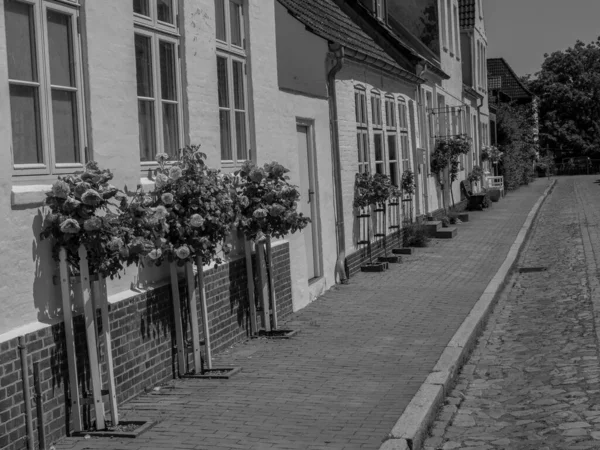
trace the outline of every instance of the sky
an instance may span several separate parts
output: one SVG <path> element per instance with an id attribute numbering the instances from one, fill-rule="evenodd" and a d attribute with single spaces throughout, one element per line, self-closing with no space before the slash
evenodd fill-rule
<path id="1" fill-rule="evenodd" d="M 489 58 L 503 57 L 518 75 L 533 74 L 541 69 L 544 54 L 572 47 L 578 39 L 586 43 L 594 41 L 600 36 L 600 0 L 484 0 L 484 14 Z"/>

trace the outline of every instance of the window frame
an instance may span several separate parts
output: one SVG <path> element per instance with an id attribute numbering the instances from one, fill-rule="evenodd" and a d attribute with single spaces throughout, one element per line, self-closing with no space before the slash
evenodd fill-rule
<path id="1" fill-rule="evenodd" d="M 177 35 L 180 36 L 179 25 L 179 0 L 171 0 L 173 7 L 173 24 L 158 20 L 157 0 L 147 0 L 148 2 L 150 12 L 150 16 L 146 16 L 135 12 L 133 12 L 134 20 L 134 24 L 141 26 L 148 27 L 154 30 Z"/>
<path id="2" fill-rule="evenodd" d="M 10 93 L 8 98 L 11 114 L 10 118 L 11 160 L 13 176 L 17 177 L 28 176 L 50 176 L 68 174 L 84 168 L 87 156 L 87 133 L 85 111 L 85 88 L 83 72 L 83 61 L 81 37 L 79 28 L 80 6 L 79 2 L 71 1 L 53 2 L 42 0 L 13 0 L 17 3 L 28 5 L 32 8 L 33 18 L 32 23 L 34 35 L 32 42 L 35 47 L 35 58 L 37 81 L 30 81 L 11 79 L 6 79 L 10 90 L 10 85 L 36 87 L 38 98 L 39 137 L 41 149 L 42 163 L 15 163 L 15 153 L 12 128 L 12 110 L 10 104 Z M 77 110 L 75 117 L 77 119 L 78 149 L 80 162 L 62 163 L 57 163 L 52 104 L 52 94 L 53 86 L 63 91 L 75 92 L 76 99 L 75 103 Z M 48 10 L 56 11 L 70 17 L 70 35 L 72 50 L 73 65 L 71 69 L 73 74 L 75 87 L 56 85 L 52 84 L 50 69 L 50 63 L 48 29 Z"/>
<path id="3" fill-rule="evenodd" d="M 460 34 L 460 29 L 459 18 L 458 7 L 457 5 L 453 5 L 454 29 L 455 27 L 455 43 L 456 47 L 455 54 L 457 60 L 461 60 Z"/>
<path id="4" fill-rule="evenodd" d="M 402 172 L 410 169 L 410 159 L 409 136 L 409 121 L 408 102 L 403 98 L 399 98 L 398 103 L 398 108 L 399 120 L 398 118 L 399 129 L 398 148 L 400 152 L 400 164 Z"/>
<path id="5" fill-rule="evenodd" d="M 156 145 L 154 159 L 158 153 L 166 153 L 173 156 L 165 147 L 164 138 L 164 126 L 163 103 L 177 104 L 177 122 L 178 128 L 177 133 L 179 144 L 179 148 L 172 150 L 178 153 L 185 145 L 184 115 L 183 108 L 183 89 L 182 46 L 179 28 L 179 0 L 172 0 L 174 19 L 174 25 L 170 27 L 169 23 L 159 21 L 154 16 L 158 16 L 156 0 L 148 0 L 150 7 L 150 13 L 153 20 L 145 20 L 146 17 L 133 12 L 134 20 L 133 38 L 137 35 L 149 38 L 151 43 L 152 85 L 154 97 L 141 97 L 136 94 L 138 113 L 138 128 L 139 124 L 139 100 L 153 100 L 154 104 L 154 137 Z M 162 98 L 160 54 L 160 41 L 167 42 L 174 45 L 175 53 L 175 78 L 176 100 L 166 100 Z M 155 160 L 142 160 L 142 150 L 140 146 L 138 154 L 142 173 L 157 167 L 159 163 Z"/>
<path id="6" fill-rule="evenodd" d="M 451 56 L 454 56 L 454 32 L 452 6 L 452 0 L 446 0 L 446 4 L 447 16 L 448 23 L 447 24 L 448 32 L 449 52 Z"/>
<path id="7" fill-rule="evenodd" d="M 222 1 L 224 10 L 225 34 L 225 41 L 216 37 L 216 14 L 215 19 L 216 62 L 220 58 L 224 58 L 227 62 L 227 86 L 230 103 L 228 108 L 218 107 L 219 112 L 226 109 L 230 111 L 229 130 L 229 137 L 231 145 L 231 159 L 223 159 L 223 149 L 221 145 L 221 126 L 219 117 L 219 158 L 223 168 L 232 169 L 238 167 L 246 161 L 252 161 L 251 147 L 249 89 L 248 69 L 249 65 L 249 53 L 247 49 L 247 27 L 246 20 L 247 14 L 246 3 L 242 0 L 215 0 L 215 8 L 217 2 Z M 234 61 L 242 63 L 242 77 L 243 97 L 245 109 L 241 110 L 235 108 L 234 70 L 233 69 Z M 234 3 L 240 7 L 240 33 L 242 41 L 242 46 L 234 45 L 231 41 L 231 3 Z M 244 159 L 238 157 L 237 140 L 237 117 L 236 112 L 244 112 L 244 121 L 246 154 Z"/>
<path id="8" fill-rule="evenodd" d="M 362 86 L 358 85 L 354 87 L 355 97 L 355 112 L 357 144 L 357 149 L 358 173 L 371 173 L 369 131 L 369 116 L 366 89 Z M 358 120 L 360 119 L 364 119 L 364 121 Z"/>

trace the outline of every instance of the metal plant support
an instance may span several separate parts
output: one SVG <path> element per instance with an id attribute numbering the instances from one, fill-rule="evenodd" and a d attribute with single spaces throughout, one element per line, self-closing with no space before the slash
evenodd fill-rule
<path id="1" fill-rule="evenodd" d="M 376 215 L 375 231 L 374 236 L 376 238 L 382 238 L 383 242 L 384 252 L 384 256 L 387 260 L 387 235 L 386 231 L 387 217 L 387 209 L 385 203 L 380 203 L 375 205 L 374 211 Z"/>
<path id="2" fill-rule="evenodd" d="M 401 237 L 400 228 L 401 228 L 400 223 L 401 223 L 400 210 L 401 201 L 400 197 L 395 197 L 389 202 L 388 207 L 390 210 L 390 224 L 389 228 L 393 234 L 395 231 L 397 234 L 396 242 L 402 247 L 402 242 L 400 242 Z"/>
<path id="3" fill-rule="evenodd" d="M 357 217 L 359 220 L 359 239 L 357 244 L 363 246 L 367 246 L 368 255 L 371 264 L 373 264 L 372 255 L 371 245 L 371 241 L 370 237 L 371 235 L 370 220 L 371 216 L 368 208 L 360 208 L 359 213 Z"/>
<path id="4" fill-rule="evenodd" d="M 111 413 L 112 425 L 119 425 L 119 418 L 117 404 L 108 309 L 106 282 L 104 278 L 94 275 L 90 276 L 86 249 L 82 244 L 79 248 L 79 277 L 70 277 L 69 274 L 66 250 L 61 247 L 59 255 L 60 280 L 66 339 L 70 389 L 70 401 L 75 433 L 83 431 L 83 427 L 81 406 L 87 404 L 93 405 L 96 421 L 96 430 L 106 430 L 106 421 L 104 407 L 104 396 L 108 393 L 108 400 Z M 80 396 L 78 386 L 77 361 L 73 320 L 73 312 L 71 302 L 71 287 L 81 293 L 83 301 L 86 336 L 92 391 L 91 399 L 85 395 Z M 98 348 L 97 309 L 101 310 L 102 333 L 100 337 L 104 344 L 105 354 L 107 391 L 103 391 Z"/>

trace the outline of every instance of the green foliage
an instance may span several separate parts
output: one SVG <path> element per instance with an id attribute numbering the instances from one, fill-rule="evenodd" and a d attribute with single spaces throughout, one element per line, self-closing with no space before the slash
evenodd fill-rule
<path id="1" fill-rule="evenodd" d="M 481 160 L 486 161 L 488 160 L 493 163 L 497 163 L 502 160 L 503 154 L 496 146 L 490 146 L 483 146 L 481 150 Z"/>
<path id="2" fill-rule="evenodd" d="M 222 244 L 232 228 L 236 215 L 236 210 L 234 204 L 231 177 L 220 174 L 217 170 L 208 168 L 205 163 L 206 155 L 199 151 L 199 146 L 189 146 L 182 150 L 178 160 L 167 164 L 168 155 L 164 154 L 157 155 L 158 168 L 155 173 L 155 189 L 148 194 L 139 189 L 125 210 L 121 220 L 132 229 L 139 245 L 150 249 L 148 257 L 154 265 L 161 265 L 163 261 L 174 262 L 181 266 L 188 262 L 195 262 L 199 256 L 204 265 L 213 261 L 217 264 L 223 262 L 218 252 L 229 253 L 230 247 Z"/>
<path id="3" fill-rule="evenodd" d="M 408 195 L 414 195 L 415 191 L 415 182 L 414 173 L 408 169 L 403 172 L 401 180 L 401 193 Z"/>
<path id="4" fill-rule="evenodd" d="M 103 277 L 115 278 L 123 267 L 123 263 L 129 264 L 136 261 L 150 250 L 131 241 L 131 230 L 128 225 L 120 222 L 119 215 L 122 205 L 126 204 L 126 196 L 109 182 L 114 177 L 109 169 L 100 169 L 97 163 L 89 162 L 86 166 L 85 171 L 58 178 L 46 196 L 45 203 L 50 209 L 50 213 L 46 215 L 43 229 L 40 235 L 41 239 L 53 238 L 52 249 L 53 260 L 59 261 L 60 248 L 65 248 L 68 262 L 73 273 L 78 275 L 79 261 L 78 247 L 83 244 L 87 251 L 88 266 L 91 274 L 99 274 Z"/>
<path id="5" fill-rule="evenodd" d="M 472 170 L 469 174 L 467 178 L 467 180 L 472 184 L 481 181 L 483 177 L 483 172 L 482 168 L 478 165 L 474 165 Z"/>
<path id="6" fill-rule="evenodd" d="M 563 51 L 559 51 L 544 55 L 545 59 L 541 71 L 537 73 L 535 78 L 528 80 L 528 87 L 539 99 L 540 134 L 543 147 L 551 147 L 565 150 L 575 154 L 585 154 L 600 149 L 600 77 L 600 39 L 588 44 L 578 40 L 574 46 Z"/>
<path id="7" fill-rule="evenodd" d="M 240 212 L 236 224 L 244 233 L 247 239 L 260 240 L 267 234 L 278 238 L 303 229 L 310 223 L 310 219 L 297 211 L 300 194 L 296 186 L 289 183 L 289 178 L 285 174 L 290 171 L 276 162 L 266 164 L 261 168 L 247 161 L 238 172 L 237 170 L 234 185 L 237 196 L 237 206 Z"/>
<path id="8" fill-rule="evenodd" d="M 404 245 L 410 247 L 427 247 L 430 239 L 427 233 L 426 227 L 422 224 L 414 222 L 408 225 L 404 229 Z"/>
<path id="9" fill-rule="evenodd" d="M 400 196 L 401 192 L 392 184 L 388 175 L 376 173 L 372 175 L 366 173 L 357 173 L 355 177 L 355 188 L 353 206 L 356 208 L 364 208 L 374 204 L 383 204 L 391 198 Z"/>
<path id="10" fill-rule="evenodd" d="M 528 184 L 534 175 L 534 162 L 539 148 L 535 131 L 535 112 L 531 105 L 501 104 L 498 109 L 497 117 L 498 123 L 498 142 L 503 154 L 500 164 L 500 170 L 504 178 L 506 190 L 513 190 L 524 184 Z"/>
<path id="11" fill-rule="evenodd" d="M 438 140 L 431 158 L 431 170 L 437 177 L 441 185 L 444 185 L 442 174 L 445 169 L 449 169 L 449 174 L 450 184 L 456 181 L 459 169 L 459 155 L 466 154 L 471 150 L 471 139 L 465 135 L 460 136 L 443 139 Z"/>
<path id="12" fill-rule="evenodd" d="M 536 169 L 540 172 L 545 176 L 549 176 L 550 174 L 554 173 L 556 167 L 554 159 L 549 155 L 545 155 L 537 159 L 538 160 L 536 164 Z"/>

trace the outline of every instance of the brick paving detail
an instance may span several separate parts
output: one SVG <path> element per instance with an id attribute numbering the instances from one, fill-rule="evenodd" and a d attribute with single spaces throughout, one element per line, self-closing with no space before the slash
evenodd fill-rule
<path id="1" fill-rule="evenodd" d="M 227 381 L 207 380 L 175 380 L 132 401 L 120 409 L 125 419 L 144 418 L 158 421 L 157 425 L 137 439 L 65 439 L 56 446 L 58 450 L 95 448 L 119 450 L 198 449 L 214 450 L 245 449 L 377 449 L 435 364 L 447 344 L 504 260 L 527 215 L 546 187 L 547 180 L 539 180 L 510 194 L 487 211 L 471 213 L 471 222 L 459 225 L 459 235 L 453 240 L 434 240 L 428 248 L 420 250 L 383 274 L 360 274 L 352 278 L 349 285 L 336 287 L 293 316 L 287 327 L 301 331 L 294 339 L 276 341 L 257 339 L 237 345 L 218 355 L 214 366 L 242 366 L 244 371 Z"/>
<path id="2" fill-rule="evenodd" d="M 598 176 L 562 177 L 542 209 L 530 239 L 518 262 L 521 267 L 547 266 L 547 272 L 515 274 L 507 291 L 496 307 L 478 344 L 441 410 L 424 446 L 428 450 L 474 449 L 482 450 L 503 449 L 569 450 L 600 449 L 600 374 L 598 337 L 594 314 L 598 317 L 598 294 L 591 296 L 590 289 L 598 286 L 598 273 L 600 250 L 600 185 L 595 182 Z"/>

